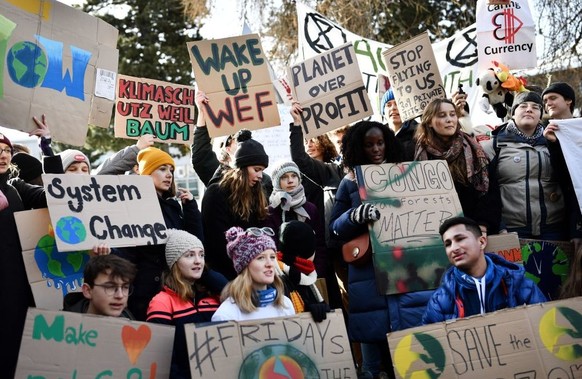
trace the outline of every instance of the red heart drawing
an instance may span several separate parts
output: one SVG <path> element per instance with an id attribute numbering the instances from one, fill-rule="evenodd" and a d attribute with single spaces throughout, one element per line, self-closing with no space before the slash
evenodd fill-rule
<path id="1" fill-rule="evenodd" d="M 129 358 L 130 362 L 135 365 L 140 355 L 145 348 L 149 342 L 151 338 L 151 331 L 149 327 L 145 325 L 142 325 L 137 328 L 137 330 L 132 327 L 128 325 L 124 325 L 122 329 L 122 341 Z"/>

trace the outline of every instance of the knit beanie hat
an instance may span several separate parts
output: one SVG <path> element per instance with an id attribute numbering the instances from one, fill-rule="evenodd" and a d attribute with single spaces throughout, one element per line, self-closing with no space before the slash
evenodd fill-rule
<path id="1" fill-rule="evenodd" d="M 520 92 L 515 98 L 512 106 L 512 110 L 511 114 L 514 115 L 516 109 L 521 103 L 528 102 L 533 102 L 539 104 L 541 107 L 541 112 L 543 115 L 543 101 L 541 96 L 537 92 L 531 91 L 527 91 L 525 92 Z"/>
<path id="2" fill-rule="evenodd" d="M 170 165 L 175 168 L 175 163 L 172 157 L 167 153 L 155 147 L 149 147 L 142 150 L 138 153 L 137 158 L 139 169 L 139 175 L 149 175 L 159 167 L 162 165 L 166 164 Z"/>
<path id="3" fill-rule="evenodd" d="M 316 245 L 316 239 L 315 232 L 309 224 L 297 220 L 293 220 L 282 224 L 281 225 L 279 231 L 280 250 L 284 256 L 295 256 L 307 259 L 311 257 L 315 253 Z"/>
<path id="4" fill-rule="evenodd" d="M 265 234 L 261 234 L 257 236 L 250 232 L 246 231 L 239 227 L 232 227 L 225 232 L 227 243 L 227 254 L 232 259 L 234 268 L 238 274 L 257 256 L 268 249 L 277 250 L 274 240 L 269 236 Z"/>
<path id="5" fill-rule="evenodd" d="M 3 143 L 7 145 L 12 149 L 13 149 L 12 143 L 10 141 L 7 136 L 1 133 L 0 134 L 0 143 Z"/>
<path id="6" fill-rule="evenodd" d="M 557 93 L 564 97 L 567 100 L 571 100 L 570 109 L 572 113 L 574 110 L 576 100 L 575 96 L 575 92 L 573 88 L 568 84 L 564 82 L 555 82 L 550 84 L 547 88 L 543 90 L 542 95 L 542 99 L 545 94 L 550 93 Z"/>
<path id="7" fill-rule="evenodd" d="M 42 168 L 42 164 L 40 160 L 29 154 L 25 153 L 17 153 L 12 157 L 12 162 L 18 166 L 19 172 L 19 177 L 26 182 L 28 182 L 38 177 L 43 174 Z"/>
<path id="8" fill-rule="evenodd" d="M 72 149 L 67 149 L 59 154 L 61 158 L 63 171 L 66 172 L 67 169 L 71 164 L 79 162 L 85 162 L 89 168 L 91 168 L 89 159 L 84 153 L 78 150 Z"/>
<path id="9" fill-rule="evenodd" d="M 292 172 L 296 173 L 299 179 L 299 185 L 301 182 L 301 175 L 300 170 L 294 162 L 290 161 L 283 161 L 276 164 L 271 174 L 272 176 L 273 188 L 276 190 L 282 190 L 280 184 L 280 180 L 283 175 L 287 173 Z"/>
<path id="10" fill-rule="evenodd" d="M 392 87 L 385 92 L 382 98 L 380 107 L 381 115 L 384 116 L 385 112 L 385 108 L 386 104 L 390 101 L 395 100 L 395 99 Z"/>
<path id="11" fill-rule="evenodd" d="M 235 166 L 239 168 L 257 165 L 267 167 L 269 162 L 268 154 L 266 154 L 262 144 L 252 139 L 252 135 L 249 130 L 243 129 L 238 132 L 237 139 L 237 149 L 235 153 Z"/>
<path id="12" fill-rule="evenodd" d="M 195 236 L 188 232 L 176 229 L 167 229 L 166 232 L 168 237 L 165 248 L 165 256 L 168 267 L 171 268 L 184 253 L 195 248 L 204 249 L 202 242 Z"/>

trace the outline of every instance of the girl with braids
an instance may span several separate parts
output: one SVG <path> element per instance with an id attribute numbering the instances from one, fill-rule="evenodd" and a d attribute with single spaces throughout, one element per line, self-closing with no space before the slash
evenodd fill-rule
<path id="1" fill-rule="evenodd" d="M 500 218 L 500 209 L 493 193 L 497 186 L 489 186 L 489 178 L 488 169 L 489 161 L 486 154 L 479 143 L 471 136 L 461 130 L 461 126 L 459 122 L 460 111 L 450 99 L 435 99 L 427 105 L 423 112 L 416 134 L 415 160 L 446 160 L 450 170 L 464 215 L 478 222 L 484 233 L 494 234 L 498 233 Z"/>
<path id="2" fill-rule="evenodd" d="M 235 154 L 234 167 L 225 171 L 220 181 L 209 186 L 205 192 L 202 202 L 202 212 L 204 235 L 204 241 L 207 253 L 206 260 L 211 268 L 221 273 L 229 280 L 235 279 L 236 275 L 232 262 L 227 255 L 224 234 L 231 226 L 240 226 L 244 228 L 264 226 L 268 215 L 268 201 L 261 184 L 263 172 L 268 165 L 269 159 L 262 145 L 253 139 L 250 131 L 244 130 L 237 135 L 238 147 Z"/>

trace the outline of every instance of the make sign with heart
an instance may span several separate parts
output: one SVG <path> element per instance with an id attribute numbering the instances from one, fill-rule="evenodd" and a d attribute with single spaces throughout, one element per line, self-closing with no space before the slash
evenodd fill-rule
<path id="1" fill-rule="evenodd" d="M 132 327 L 127 325 L 123 326 L 121 335 L 123 344 L 126 351 L 128 355 L 130 362 L 135 365 L 140 355 L 148 344 L 151 338 L 151 330 L 147 325 L 142 325 L 135 329 Z"/>

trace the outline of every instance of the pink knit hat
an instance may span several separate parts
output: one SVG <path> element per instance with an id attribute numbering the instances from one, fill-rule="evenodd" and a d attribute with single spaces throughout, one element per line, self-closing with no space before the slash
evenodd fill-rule
<path id="1" fill-rule="evenodd" d="M 246 231 L 239 227 L 232 227 L 225 232 L 227 243 L 227 254 L 232 259 L 234 267 L 237 273 L 240 273 L 243 269 L 247 267 L 249 263 L 261 253 L 269 249 L 276 251 L 276 247 L 275 242 L 271 236 L 275 233 L 269 228 L 249 228 Z"/>

